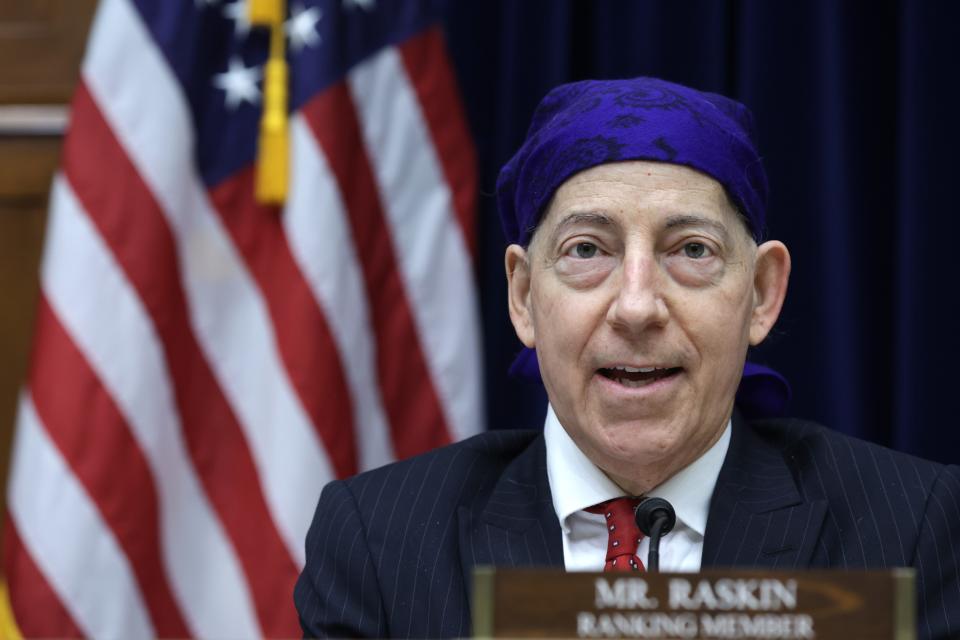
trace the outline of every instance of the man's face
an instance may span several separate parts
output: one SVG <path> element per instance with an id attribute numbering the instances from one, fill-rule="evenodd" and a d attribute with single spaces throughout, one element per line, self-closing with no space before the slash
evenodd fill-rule
<path id="1" fill-rule="evenodd" d="M 637 469 L 650 470 L 652 483 L 662 481 L 700 456 L 719 438 L 730 416 L 748 345 L 762 340 L 779 311 L 782 294 L 771 319 L 756 311 L 764 294 L 754 281 L 758 250 L 718 183 L 700 172 L 679 165 L 636 161 L 598 166 L 575 175 L 558 189 L 526 252 L 515 244 L 508 249 L 507 266 L 510 277 L 511 314 L 522 342 L 536 348 L 544 382 L 557 417 L 583 452 L 625 488 L 646 491 Z"/>

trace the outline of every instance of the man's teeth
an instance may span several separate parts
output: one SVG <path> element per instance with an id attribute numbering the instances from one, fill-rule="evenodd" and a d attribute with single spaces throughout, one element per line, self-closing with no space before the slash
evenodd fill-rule
<path id="1" fill-rule="evenodd" d="M 646 367 L 614 366 L 615 367 L 605 368 L 600 370 L 601 374 L 610 379 L 615 381 L 624 386 L 632 388 L 642 387 L 672 375 L 680 370 L 676 368 L 666 367 L 661 368 L 652 366 Z"/>
<path id="2" fill-rule="evenodd" d="M 623 366 L 625 367 L 614 367 L 614 370 L 621 371 L 628 373 L 651 373 L 657 369 L 654 367 L 632 368 L 634 367 Z"/>

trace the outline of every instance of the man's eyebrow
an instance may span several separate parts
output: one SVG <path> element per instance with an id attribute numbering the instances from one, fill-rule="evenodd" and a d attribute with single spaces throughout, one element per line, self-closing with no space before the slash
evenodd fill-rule
<path id="1" fill-rule="evenodd" d="M 729 241 L 729 232 L 727 228 L 723 223 L 708 217 L 694 214 L 683 214 L 681 215 L 673 215 L 667 218 L 664 228 L 669 229 L 679 227 L 688 227 L 705 226 L 711 228 L 722 236 L 724 241 Z"/>
<path id="2" fill-rule="evenodd" d="M 550 236 L 551 245 L 555 244 L 559 235 L 565 230 L 575 225 L 613 226 L 617 223 L 614 220 L 605 214 L 594 212 L 574 212 L 567 215 L 559 221 Z"/>

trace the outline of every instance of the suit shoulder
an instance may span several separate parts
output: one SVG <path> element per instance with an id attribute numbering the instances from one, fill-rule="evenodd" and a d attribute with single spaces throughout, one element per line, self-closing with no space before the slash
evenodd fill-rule
<path id="1" fill-rule="evenodd" d="M 466 439 L 404 460 L 391 463 L 359 474 L 336 483 L 352 492 L 361 504 L 374 495 L 405 493 L 429 486 L 432 492 L 449 492 L 458 489 L 466 491 L 490 478 L 497 477 L 509 463 L 528 447 L 541 432 L 536 430 L 500 430 L 484 432 Z"/>
<path id="2" fill-rule="evenodd" d="M 795 418 L 755 420 L 750 425 L 759 436 L 781 450 L 791 465 L 801 473 L 807 470 L 817 471 L 824 475 L 848 476 L 855 475 L 860 483 L 869 487 L 876 484 L 890 485 L 895 483 L 907 490 L 919 491 L 925 494 L 942 474 L 955 475 L 958 469 L 895 450 L 848 435 L 814 422 Z"/>

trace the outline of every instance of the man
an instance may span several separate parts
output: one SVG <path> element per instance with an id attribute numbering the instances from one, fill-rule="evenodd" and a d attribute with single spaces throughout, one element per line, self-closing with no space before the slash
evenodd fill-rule
<path id="1" fill-rule="evenodd" d="M 510 317 L 526 350 L 518 366 L 539 371 L 551 402 L 543 432 L 494 432 L 325 487 L 307 541 L 307 564 L 296 587 L 295 600 L 306 635 L 437 637 L 467 636 L 471 631 L 470 575 L 476 565 L 552 565 L 574 570 L 641 570 L 649 542 L 630 527 L 635 496 L 663 496 L 676 506 L 678 524 L 661 546 L 661 570 L 696 570 L 708 566 L 880 568 L 910 565 L 917 570 L 919 636 L 928 639 L 960 635 L 960 469 L 918 460 L 796 420 L 744 418 L 770 410 L 769 386 L 757 385 L 754 367 L 744 368 L 748 347 L 762 342 L 776 320 L 786 293 L 791 257 L 782 242 L 762 241 L 767 178 L 752 140 L 750 115 L 740 103 L 663 81 L 642 79 L 567 84 L 552 91 L 538 108 L 525 143 L 501 172 L 497 194 L 509 244 L 506 254 Z"/>

